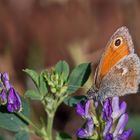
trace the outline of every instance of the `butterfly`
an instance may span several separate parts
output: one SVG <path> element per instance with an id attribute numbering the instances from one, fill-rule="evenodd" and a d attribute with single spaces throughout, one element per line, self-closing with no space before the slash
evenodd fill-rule
<path id="1" fill-rule="evenodd" d="M 117 30 L 112 36 L 107 44 L 107 45 L 98 65 L 95 72 L 94 81 L 93 85 L 88 92 L 88 98 L 91 98 L 102 101 L 109 97 L 118 96 L 124 96 L 124 95 L 137 93 L 139 89 L 140 77 L 140 60 L 136 53 L 134 51 L 134 47 L 131 36 L 127 28 L 128 27 L 123 26 L 118 29 Z"/>

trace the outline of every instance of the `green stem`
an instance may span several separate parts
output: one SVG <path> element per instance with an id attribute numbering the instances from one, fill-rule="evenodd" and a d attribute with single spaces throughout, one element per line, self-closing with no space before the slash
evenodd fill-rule
<path id="1" fill-rule="evenodd" d="M 102 130 L 102 124 L 100 120 L 100 119 L 99 115 L 100 117 L 99 113 L 100 115 L 99 111 L 94 107 L 96 106 L 91 106 L 93 111 L 93 113 L 96 117 L 97 120 L 99 124 L 99 127 L 97 128 L 99 128 L 97 132 L 98 136 L 98 140 L 102 140 L 102 134 L 101 136 Z"/>
<path id="2" fill-rule="evenodd" d="M 60 104 L 62 103 L 63 99 L 59 99 L 55 101 L 54 101 L 52 105 L 52 108 L 50 109 L 49 110 L 47 106 L 48 102 L 44 100 L 43 102 L 42 100 L 42 103 L 48 116 L 47 120 L 47 124 L 46 129 L 47 138 L 43 137 L 45 138 L 42 139 L 47 140 L 48 137 L 48 140 L 53 140 L 52 134 L 53 128 L 53 124 L 55 113 Z"/>
<path id="3" fill-rule="evenodd" d="M 49 140 L 52 140 L 52 136 L 53 124 L 54 116 L 55 112 L 50 113 L 52 114 L 48 114 L 47 123 L 47 135 Z"/>
<path id="4" fill-rule="evenodd" d="M 100 119 L 99 115 L 100 117 L 99 113 L 100 115 L 99 111 L 96 110 L 96 114 L 99 124 L 99 133 L 98 131 L 99 140 L 102 140 L 102 134 L 101 136 L 102 132 L 102 124 L 100 120 Z"/>
<path id="5" fill-rule="evenodd" d="M 52 108 L 53 108 L 53 109 L 49 111 L 45 106 L 44 102 L 43 104 L 45 108 L 45 110 L 48 116 L 47 121 L 46 132 L 47 130 L 47 136 L 49 140 L 53 140 L 52 134 L 53 128 L 53 124 L 55 113 L 57 109 L 62 102 L 62 100 L 57 100 L 59 101 L 55 101 Z"/>

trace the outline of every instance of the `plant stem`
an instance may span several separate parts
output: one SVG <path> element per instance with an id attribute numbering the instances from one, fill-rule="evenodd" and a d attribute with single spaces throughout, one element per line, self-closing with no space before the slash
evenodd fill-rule
<path id="1" fill-rule="evenodd" d="M 102 134 L 101 136 L 102 132 L 102 124 L 100 120 L 100 119 L 99 115 L 100 117 L 99 113 L 100 114 L 99 112 L 101 112 L 96 110 L 96 114 L 99 124 L 99 133 L 98 131 L 99 140 L 102 140 Z"/>
<path id="2" fill-rule="evenodd" d="M 51 110 L 50 108 L 49 110 L 47 106 L 46 106 L 48 102 L 44 102 L 46 101 L 42 102 L 42 103 L 48 116 L 47 121 L 46 132 L 48 140 L 53 140 L 52 134 L 53 128 L 53 124 L 55 113 L 60 104 L 62 103 L 63 99 L 64 98 L 60 99 L 59 99 L 53 102 Z M 45 136 L 43 139 L 46 140 L 47 140 Z"/>
<path id="3" fill-rule="evenodd" d="M 50 114 L 48 114 L 47 123 L 47 136 L 49 140 L 52 140 L 52 136 L 53 124 L 54 117 L 55 111 Z"/>

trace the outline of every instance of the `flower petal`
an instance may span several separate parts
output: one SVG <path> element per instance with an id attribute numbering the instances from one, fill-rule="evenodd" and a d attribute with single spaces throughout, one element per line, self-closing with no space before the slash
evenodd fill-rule
<path id="1" fill-rule="evenodd" d="M 80 128 L 82 129 L 78 129 L 76 135 L 78 136 L 76 137 L 83 138 L 88 138 L 88 133 L 86 129 Z"/>
<path id="2" fill-rule="evenodd" d="M 86 123 L 86 128 L 85 128 L 87 131 L 90 137 L 91 135 L 92 137 L 93 131 L 94 123 L 92 118 L 89 118 Z"/>
<path id="3" fill-rule="evenodd" d="M 119 98 L 120 97 L 116 96 L 112 98 L 112 107 L 113 111 L 112 114 L 112 118 L 117 118 L 119 109 Z"/>
<path id="4" fill-rule="evenodd" d="M 15 88 L 10 88 L 8 97 L 8 101 L 7 110 L 10 112 L 17 112 L 21 111 L 22 107 L 21 102 L 21 100 L 19 96 L 14 89 Z"/>
<path id="5" fill-rule="evenodd" d="M 3 83 L 7 90 L 9 90 L 11 86 L 9 79 L 9 77 L 7 73 L 3 73 L 1 76 L 1 79 Z"/>
<path id="6" fill-rule="evenodd" d="M 125 101 L 124 101 L 120 103 L 120 115 L 124 114 L 126 111 L 127 105 Z"/>
<path id="7" fill-rule="evenodd" d="M 87 120 L 85 128 L 78 129 L 76 135 L 80 138 L 87 138 L 91 136 L 92 136 L 93 132 L 94 122 L 93 124 L 93 119 L 92 118 L 88 118 L 88 120 Z"/>
<path id="8" fill-rule="evenodd" d="M 121 116 L 121 115 L 125 113 L 127 106 L 126 102 L 124 102 L 124 101 L 120 103 L 119 101 L 119 97 L 117 96 L 116 96 L 112 98 L 112 108 L 113 110 L 112 115 L 111 115 L 114 120 L 115 120 Z"/>
<path id="9" fill-rule="evenodd" d="M 109 119 L 111 120 L 107 121 L 103 132 L 103 136 L 106 137 L 106 136 L 111 130 L 113 123 L 113 119 Z"/>
<path id="10" fill-rule="evenodd" d="M 76 109 L 77 112 L 80 116 L 88 118 L 89 116 L 89 110 L 90 102 L 88 99 L 84 104 L 80 103 L 77 104 Z"/>
<path id="11" fill-rule="evenodd" d="M 112 110 L 111 101 L 108 97 L 104 102 L 102 112 L 102 116 L 103 120 L 107 120 L 106 121 L 110 119 L 111 118 Z"/>
<path id="12" fill-rule="evenodd" d="M 119 135 L 123 133 L 124 129 L 125 128 L 128 121 L 128 113 L 127 115 L 126 113 L 122 115 L 119 120 L 115 130 L 113 134 L 114 138 L 115 137 L 119 134 Z"/>
<path id="13" fill-rule="evenodd" d="M 106 135 L 105 140 L 113 140 L 113 135 L 110 133 Z"/>
<path id="14" fill-rule="evenodd" d="M 85 112 L 84 113 L 84 109 L 81 103 L 78 103 L 76 107 L 76 111 L 80 116 L 84 116 Z"/>
<path id="15" fill-rule="evenodd" d="M 90 104 L 90 100 L 87 100 L 85 106 L 85 116 L 88 117 L 89 115 L 89 110 Z"/>
<path id="16" fill-rule="evenodd" d="M 128 140 L 129 137 L 131 137 L 133 131 L 131 130 L 133 129 L 129 129 L 125 131 L 118 137 L 122 140 Z"/>

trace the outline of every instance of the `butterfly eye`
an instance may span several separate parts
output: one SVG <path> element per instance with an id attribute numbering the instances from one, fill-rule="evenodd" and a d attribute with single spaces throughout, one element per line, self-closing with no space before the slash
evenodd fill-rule
<path id="1" fill-rule="evenodd" d="M 121 37 L 119 37 L 115 39 L 114 42 L 114 46 L 117 48 L 121 45 L 123 41 Z"/>

